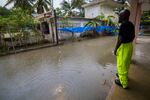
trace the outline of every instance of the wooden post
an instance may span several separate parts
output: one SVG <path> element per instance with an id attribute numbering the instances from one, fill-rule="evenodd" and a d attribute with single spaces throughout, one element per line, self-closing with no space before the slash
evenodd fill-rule
<path id="1" fill-rule="evenodd" d="M 57 28 L 57 21 L 56 10 L 52 10 L 54 11 L 54 19 L 55 27 L 56 39 L 56 43 L 59 44 L 59 41 Z"/>
<path id="2" fill-rule="evenodd" d="M 11 40 L 11 45 L 12 43 L 14 53 L 16 53 L 16 52 L 13 39 L 12 37 L 12 33 L 10 32 L 10 28 L 8 24 L 8 32 L 10 36 Z"/>

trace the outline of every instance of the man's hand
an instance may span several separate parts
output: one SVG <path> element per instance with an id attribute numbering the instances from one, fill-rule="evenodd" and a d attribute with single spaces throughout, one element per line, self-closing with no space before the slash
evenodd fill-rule
<path id="1" fill-rule="evenodd" d="M 117 55 L 117 51 L 121 44 L 122 43 L 121 36 L 118 36 L 118 40 L 114 51 L 114 55 L 118 56 Z"/>
<path id="2" fill-rule="evenodd" d="M 117 50 L 115 48 L 114 53 L 115 57 L 116 56 Z"/>
<path id="3" fill-rule="evenodd" d="M 116 56 L 117 50 L 114 49 L 112 52 L 112 54 Z"/>

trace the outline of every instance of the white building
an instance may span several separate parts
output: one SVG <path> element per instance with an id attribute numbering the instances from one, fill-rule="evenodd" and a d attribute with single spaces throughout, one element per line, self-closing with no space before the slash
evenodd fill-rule
<path id="1" fill-rule="evenodd" d="M 53 41 L 55 42 L 56 40 L 56 33 L 54 21 L 54 17 L 50 15 L 52 14 L 49 13 L 43 13 L 45 14 L 41 14 L 35 18 L 40 21 L 40 27 L 41 25 L 40 29 L 46 40 Z M 57 27 L 58 29 L 60 28 L 75 27 L 84 27 L 85 24 L 90 21 L 94 19 L 88 18 L 72 17 L 66 17 L 68 18 L 60 17 L 57 16 Z M 66 32 L 60 31 L 58 30 L 58 36 L 59 40 L 67 39 L 68 38 L 72 37 L 72 33 L 70 32 L 68 32 L 64 31 Z M 45 31 L 45 29 L 49 31 L 47 31 L 46 31 L 46 35 L 45 33 L 44 29 Z M 102 22 L 99 20 L 97 20 L 97 22 Z M 64 21 L 65 18 L 65 23 Z M 80 34 L 79 32 L 78 34 Z M 47 33 L 48 32 L 48 35 Z"/>
<path id="2" fill-rule="evenodd" d="M 89 3 L 82 6 L 84 8 L 85 12 L 85 18 L 93 18 L 101 14 L 101 13 L 105 14 L 105 16 L 113 15 L 114 16 L 117 18 L 117 16 L 113 10 L 115 9 L 113 8 L 119 7 L 123 7 L 124 5 L 118 3 L 112 0 L 93 0 L 93 1 Z"/>

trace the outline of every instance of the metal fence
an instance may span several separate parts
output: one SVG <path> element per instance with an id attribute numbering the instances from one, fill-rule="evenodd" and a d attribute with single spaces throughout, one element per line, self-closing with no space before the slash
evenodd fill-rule
<path id="1" fill-rule="evenodd" d="M 24 29 L 8 27 L 7 25 L 7 27 L 3 26 L 0 26 L 0 55 L 6 55 L 4 54 L 14 53 L 27 50 L 39 48 L 44 47 L 50 46 L 54 44 L 54 43 L 51 42 L 51 39 L 45 37 L 48 35 L 45 36 L 41 31 L 34 28 L 24 28 Z"/>

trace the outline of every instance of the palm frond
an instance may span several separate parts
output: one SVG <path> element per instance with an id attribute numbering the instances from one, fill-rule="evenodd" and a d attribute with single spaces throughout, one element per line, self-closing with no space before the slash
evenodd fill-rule
<path id="1" fill-rule="evenodd" d="M 96 21 L 90 21 L 86 23 L 85 26 L 86 27 L 87 26 L 96 27 L 100 25 L 101 24 Z"/>
<path id="2" fill-rule="evenodd" d="M 14 2 L 14 0 L 7 0 L 7 3 L 3 6 L 5 7 Z"/>

